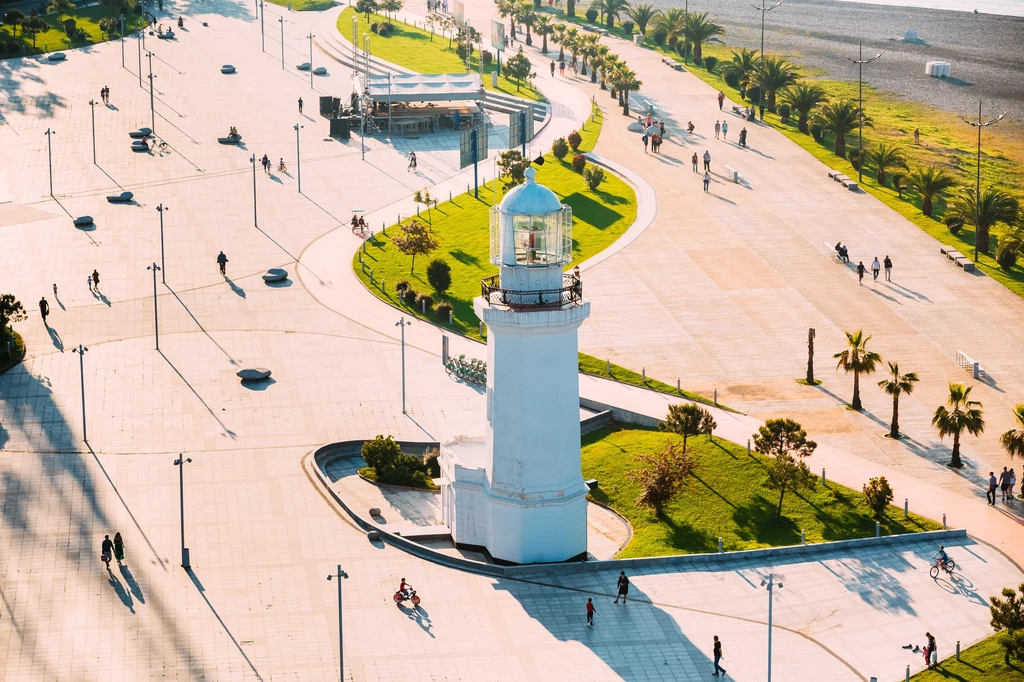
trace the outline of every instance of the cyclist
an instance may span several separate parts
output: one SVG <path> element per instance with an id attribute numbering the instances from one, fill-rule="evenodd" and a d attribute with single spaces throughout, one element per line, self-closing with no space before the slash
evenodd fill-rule
<path id="1" fill-rule="evenodd" d="M 222 275 L 226 275 L 226 265 L 228 261 L 227 257 L 222 250 L 217 257 L 216 261 L 218 264 Z"/>
<path id="2" fill-rule="evenodd" d="M 949 556 L 944 549 L 944 546 L 940 546 L 939 551 L 932 557 L 937 558 L 937 562 L 943 569 L 948 571 Z"/>
<path id="3" fill-rule="evenodd" d="M 287 167 L 286 169 L 285 163 L 282 156 L 279 161 L 278 172 L 285 173 L 287 172 Z"/>
<path id="4" fill-rule="evenodd" d="M 417 160 L 415 152 L 410 152 L 409 157 L 408 167 L 407 168 L 407 172 L 415 172 L 417 169 Z"/>
<path id="5" fill-rule="evenodd" d="M 407 588 L 411 588 L 411 584 L 406 583 L 404 576 L 401 580 L 400 585 L 398 591 L 403 597 L 408 597 L 407 592 Z"/>

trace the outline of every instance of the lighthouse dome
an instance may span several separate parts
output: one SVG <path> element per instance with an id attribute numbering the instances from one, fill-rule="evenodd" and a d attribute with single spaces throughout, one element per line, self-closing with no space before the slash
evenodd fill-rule
<path id="1" fill-rule="evenodd" d="M 525 169 L 525 183 L 517 186 L 508 192 L 500 204 L 499 212 L 511 215 L 542 215 L 559 212 L 562 208 L 561 202 L 552 190 L 536 183 L 536 171 L 533 167 Z"/>

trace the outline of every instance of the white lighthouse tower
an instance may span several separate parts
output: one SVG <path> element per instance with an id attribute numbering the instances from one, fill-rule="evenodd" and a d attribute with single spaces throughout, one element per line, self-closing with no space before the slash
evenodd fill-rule
<path id="1" fill-rule="evenodd" d="M 587 552 L 587 489 L 581 473 L 578 362 L 578 328 L 589 315 L 589 303 L 583 300 L 580 278 L 562 271 L 572 258 L 571 208 L 562 204 L 553 192 L 535 182 L 535 169 L 526 169 L 526 182 L 510 191 L 498 207 L 491 208 L 490 261 L 500 267 L 500 273 L 482 281 L 482 295 L 474 301 L 475 311 L 488 327 L 487 430 L 485 442 L 453 444 L 443 448 L 442 514 L 457 544 L 483 547 L 497 561 L 519 563 L 565 561 Z"/>

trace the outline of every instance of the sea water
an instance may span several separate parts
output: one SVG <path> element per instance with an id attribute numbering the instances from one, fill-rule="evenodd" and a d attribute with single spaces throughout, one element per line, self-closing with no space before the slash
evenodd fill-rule
<path id="1" fill-rule="evenodd" d="M 1012 16 L 1024 16 L 1024 0 L 847 0 L 861 3 L 884 5 L 892 7 L 915 7 L 931 9 L 970 12 L 978 11 L 978 13 Z"/>

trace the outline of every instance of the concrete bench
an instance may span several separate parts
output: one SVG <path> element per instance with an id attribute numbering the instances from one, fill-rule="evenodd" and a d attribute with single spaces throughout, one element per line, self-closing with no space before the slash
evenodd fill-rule
<path id="1" fill-rule="evenodd" d="M 85 227 L 93 225 L 94 221 L 93 217 L 87 215 L 85 216 L 81 216 L 74 218 L 73 222 L 76 227 Z"/>
<path id="2" fill-rule="evenodd" d="M 133 193 L 129 191 L 125 191 L 118 195 L 107 195 L 106 200 L 110 203 L 127 203 L 133 200 Z"/>
<path id="3" fill-rule="evenodd" d="M 955 262 L 957 258 L 962 258 L 965 256 L 957 250 L 953 249 L 946 252 L 947 259 Z"/>
<path id="4" fill-rule="evenodd" d="M 218 137 L 218 143 L 226 145 L 232 145 L 239 144 L 242 139 L 240 135 L 230 135 L 226 137 Z"/>
<path id="5" fill-rule="evenodd" d="M 236 73 L 236 68 L 232 65 L 223 65 L 220 70 L 222 74 L 232 74 Z"/>
<path id="6" fill-rule="evenodd" d="M 149 152 L 149 147 L 144 140 L 136 140 L 131 143 L 131 147 L 132 151 L 139 152 Z"/>
<path id="7" fill-rule="evenodd" d="M 262 279 L 267 283 L 279 282 L 285 280 L 288 276 L 287 270 L 280 268 L 272 268 L 262 275 Z"/>
<path id="8" fill-rule="evenodd" d="M 729 166 L 726 166 L 726 178 L 731 181 L 735 183 L 739 184 L 743 179 L 738 170 Z"/>
<path id="9" fill-rule="evenodd" d="M 62 61 L 66 60 L 66 54 L 62 52 L 57 52 L 51 54 L 47 56 L 47 61 Z"/>
<path id="10" fill-rule="evenodd" d="M 303 71 L 309 71 L 312 67 L 311 63 L 307 62 L 302 63 L 296 66 L 297 69 Z"/>
<path id="11" fill-rule="evenodd" d="M 585 481 L 585 483 L 590 491 L 592 491 L 598 488 L 598 479 L 589 479 Z"/>
<path id="12" fill-rule="evenodd" d="M 857 182 L 849 178 L 844 178 L 839 182 L 845 187 L 851 191 L 856 191 L 859 187 Z"/>
<path id="13" fill-rule="evenodd" d="M 173 30 L 169 30 L 162 33 L 157 34 L 158 39 L 171 39 L 175 37 Z"/>
<path id="14" fill-rule="evenodd" d="M 271 370 L 264 368 L 247 368 L 239 371 L 235 374 L 244 382 L 248 382 L 265 380 L 271 376 Z"/>
<path id="15" fill-rule="evenodd" d="M 961 257 L 954 260 L 955 264 L 966 272 L 973 271 L 975 270 L 975 264 L 970 258 L 966 257 Z"/>
<path id="16" fill-rule="evenodd" d="M 968 371 L 972 372 L 973 378 L 978 379 L 984 374 L 984 370 L 979 363 L 962 351 L 958 350 L 956 353 L 956 361 L 959 367 Z"/>
<path id="17" fill-rule="evenodd" d="M 322 66 L 321 67 L 317 67 L 313 70 L 313 74 L 316 75 L 327 75 L 327 68 Z"/>
<path id="18" fill-rule="evenodd" d="M 940 254 L 944 255 L 944 256 L 950 252 L 956 250 L 954 247 L 946 245 L 940 245 Z"/>

